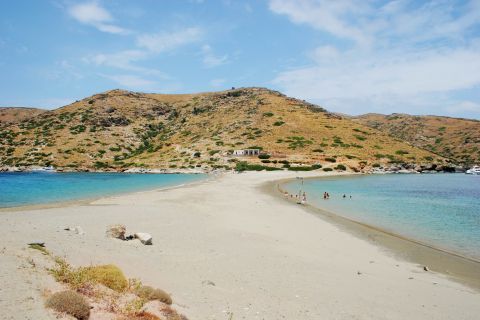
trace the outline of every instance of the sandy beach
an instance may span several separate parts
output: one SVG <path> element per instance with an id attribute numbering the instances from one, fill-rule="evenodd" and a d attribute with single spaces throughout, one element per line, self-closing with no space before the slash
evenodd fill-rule
<path id="1" fill-rule="evenodd" d="M 31 261 L 40 261 L 40 253 L 27 248 L 26 243 L 41 240 L 53 254 L 64 257 L 74 265 L 117 264 L 129 278 L 135 278 L 168 291 L 174 299 L 174 307 L 191 319 L 267 319 L 478 319 L 480 312 L 480 289 L 472 277 L 480 273 L 480 264 L 410 244 L 401 244 L 405 240 L 382 236 L 381 232 L 364 230 L 313 210 L 290 202 L 275 193 L 276 181 L 303 176 L 323 175 L 315 172 L 300 173 L 283 171 L 228 174 L 206 181 L 168 190 L 157 190 L 104 198 L 93 201 L 48 208 L 27 208 L 0 211 L 0 230 L 2 237 L 0 248 L 0 319 L 55 319 L 54 315 L 43 307 L 45 290 L 54 290 L 58 286 L 39 265 L 33 266 Z M 126 224 L 128 233 L 143 231 L 153 235 L 154 244 L 146 247 L 137 241 L 122 241 L 105 237 L 105 226 L 118 223 Z M 65 226 L 81 226 L 86 234 L 80 235 L 63 230 Z M 445 266 L 453 268 L 450 276 Z M 422 270 L 427 263 L 431 271 Z"/>

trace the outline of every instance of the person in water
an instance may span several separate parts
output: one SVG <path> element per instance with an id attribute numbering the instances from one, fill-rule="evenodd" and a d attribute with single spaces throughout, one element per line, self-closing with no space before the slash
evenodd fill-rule
<path id="1" fill-rule="evenodd" d="M 343 198 L 346 198 L 346 194 L 343 194 Z"/>

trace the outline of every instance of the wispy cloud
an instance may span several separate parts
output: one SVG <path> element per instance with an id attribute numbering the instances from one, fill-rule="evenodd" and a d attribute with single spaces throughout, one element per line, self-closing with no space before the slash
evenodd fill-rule
<path id="1" fill-rule="evenodd" d="M 446 110 L 449 113 L 454 114 L 458 112 L 466 112 L 471 113 L 480 114 L 480 104 L 475 102 L 469 101 L 462 101 L 458 103 L 447 107 Z"/>
<path id="2" fill-rule="evenodd" d="M 223 87 L 225 85 L 226 81 L 226 79 L 220 78 L 216 79 L 212 79 L 210 82 L 210 86 L 214 87 L 215 88 Z"/>
<path id="3" fill-rule="evenodd" d="M 164 32 L 152 34 L 144 34 L 137 37 L 137 47 L 144 48 L 151 52 L 159 53 L 172 50 L 184 45 L 190 44 L 196 42 L 200 40 L 203 33 L 201 29 L 197 27 L 192 27 L 170 32 Z"/>
<path id="4" fill-rule="evenodd" d="M 122 86 L 132 89 L 141 90 L 150 90 L 159 84 L 157 80 L 163 80 L 171 78 L 167 74 L 157 69 L 144 67 L 138 65 L 143 61 L 147 61 L 161 54 L 169 52 L 183 46 L 194 43 L 200 40 L 203 33 L 202 29 L 195 27 L 190 27 L 168 32 L 163 32 L 159 33 L 136 35 L 134 48 L 117 52 L 109 53 L 100 53 L 89 55 L 83 58 L 84 63 L 126 71 L 135 72 L 137 75 L 127 75 L 123 74 L 117 75 L 102 75 L 103 77 L 111 80 Z M 156 80 L 149 80 L 144 76 L 154 76 Z"/>
<path id="5" fill-rule="evenodd" d="M 146 79 L 139 76 L 133 75 L 124 75 L 126 74 L 118 75 L 108 75 L 102 74 L 103 77 L 111 80 L 124 87 L 137 90 L 148 90 L 158 85 L 156 81 Z"/>
<path id="6" fill-rule="evenodd" d="M 108 33 L 117 34 L 129 34 L 130 31 L 119 26 L 113 23 L 114 20 L 110 12 L 101 6 L 96 2 L 88 2 L 84 3 L 78 4 L 72 6 L 68 8 L 69 15 L 81 23 L 92 26 L 100 31 Z"/>
<path id="7" fill-rule="evenodd" d="M 203 45 L 202 48 L 203 60 L 203 64 L 207 67 L 214 67 L 222 65 L 228 62 L 228 55 L 219 56 L 214 54 L 213 49 L 208 45 Z"/>
<path id="8" fill-rule="evenodd" d="M 276 77 L 273 82 L 289 94 L 318 102 L 335 111 L 355 113 L 368 111 L 393 112 L 400 108 L 416 113 L 436 108 L 462 106 L 455 96 L 458 91 L 480 87 L 480 38 L 471 35 L 472 27 L 480 25 L 480 2 L 476 1 L 452 3 L 448 5 L 436 1 L 415 3 L 407 0 L 392 1 L 385 3 L 354 1 L 292 0 L 270 0 L 270 9 L 275 13 L 287 16 L 293 23 L 309 25 L 318 32 L 318 39 L 325 44 L 305 53 L 311 59 L 309 64 L 281 72 Z M 472 111 L 476 108 L 468 105 Z"/>

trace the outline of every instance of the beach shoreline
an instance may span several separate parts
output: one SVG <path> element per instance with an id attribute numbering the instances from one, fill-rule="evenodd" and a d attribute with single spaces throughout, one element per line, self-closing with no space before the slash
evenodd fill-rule
<path id="1" fill-rule="evenodd" d="M 3 212 L 15 212 L 29 210 L 37 210 L 68 207 L 79 205 L 92 205 L 93 202 L 112 197 L 127 195 L 131 195 L 140 193 L 161 191 L 179 188 L 189 185 L 194 185 L 201 182 L 220 178 L 225 173 L 200 173 L 206 175 L 206 178 L 195 181 L 183 183 L 176 185 L 167 186 L 158 188 L 156 187 L 133 191 L 122 191 L 111 194 L 94 197 L 84 197 L 74 200 L 56 201 L 44 203 L 32 204 L 8 207 L 0 207 L 0 214 Z M 197 175 L 198 173 L 183 173 L 188 174 Z M 173 174 L 171 173 L 154 173 L 157 174 Z M 143 173 L 134 173 L 137 174 L 145 174 Z"/>
<path id="2" fill-rule="evenodd" d="M 276 183 L 284 179 L 326 176 L 323 172 L 249 172 L 238 174 L 225 174 L 213 180 L 204 180 L 173 189 L 145 191 L 102 198 L 85 205 L 0 212 L 0 230 L 4 239 L 0 253 L 1 264 L 0 279 L 4 285 L 0 293 L 0 307 L 8 317 L 55 319 L 43 306 L 45 290 L 52 290 L 51 277 L 29 263 L 41 259 L 41 255 L 25 245 L 33 240 L 45 242 L 47 250 L 77 266 L 104 264 L 117 264 L 127 276 L 166 290 L 173 296 L 174 307 L 190 319 L 218 320 L 223 319 L 313 319 L 427 319 L 474 319 L 480 312 L 480 295 L 478 290 L 439 272 L 431 265 L 432 271 L 424 271 L 422 265 L 399 255 L 379 244 L 389 237 L 369 231 L 362 236 L 357 227 L 349 228 L 329 217 L 321 217 L 310 208 L 287 202 L 275 189 Z M 127 225 L 127 233 L 147 232 L 153 235 L 153 246 L 144 246 L 138 241 L 123 241 L 104 237 L 106 226 L 118 223 Z M 64 230 L 64 226 L 80 226 L 85 232 L 84 236 Z M 427 251 L 419 248 L 416 254 L 425 255 Z"/>
<path id="3" fill-rule="evenodd" d="M 348 218 L 331 211 L 307 203 L 302 205 L 306 211 L 322 218 L 326 221 L 337 225 L 344 228 L 353 234 L 373 244 L 384 248 L 399 258 L 405 260 L 425 266 L 432 271 L 441 273 L 480 292 L 480 261 L 470 257 L 407 237 L 386 230 L 375 226 Z M 285 190 L 281 186 L 296 179 L 291 178 L 268 182 L 261 188 L 266 192 L 282 200 L 298 206 L 297 202 L 295 198 L 291 199 L 284 196 Z M 321 179 L 322 175 L 318 177 L 307 177 L 304 179 Z M 341 175 L 345 177 L 349 175 Z"/>

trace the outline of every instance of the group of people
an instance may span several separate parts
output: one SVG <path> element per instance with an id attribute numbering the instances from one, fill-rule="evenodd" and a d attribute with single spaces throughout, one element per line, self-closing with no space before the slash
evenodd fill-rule
<path id="1" fill-rule="evenodd" d="M 285 197 L 289 197 L 293 199 L 295 196 L 295 198 L 299 204 L 306 204 L 307 200 L 307 197 L 305 192 L 302 193 L 304 194 L 298 193 L 300 194 L 289 194 L 286 190 L 284 193 Z"/>
<path id="2" fill-rule="evenodd" d="M 285 197 L 295 198 L 299 204 L 306 204 L 307 200 L 306 192 L 301 193 L 297 194 L 289 194 L 286 190 L 284 193 Z M 323 197 L 324 200 L 328 200 L 330 198 L 330 194 L 328 192 L 324 192 Z M 342 198 L 347 198 L 347 194 L 343 194 Z M 350 194 L 349 198 L 352 199 L 352 197 Z"/>

